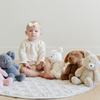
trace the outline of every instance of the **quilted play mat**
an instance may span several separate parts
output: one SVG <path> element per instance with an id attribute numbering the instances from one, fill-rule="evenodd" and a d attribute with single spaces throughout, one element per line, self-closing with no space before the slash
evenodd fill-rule
<path id="1" fill-rule="evenodd" d="M 51 80 L 38 77 L 34 77 L 36 78 L 26 78 L 25 81 L 21 82 L 15 81 L 12 85 L 8 86 L 4 86 L 1 90 L 0 88 L 0 94 L 3 95 L 9 96 L 22 98 L 37 99 L 42 99 L 57 98 L 63 98 L 73 96 L 84 93 L 91 90 L 92 89 L 96 86 L 96 82 L 92 87 L 87 87 L 83 84 L 79 85 L 73 85 L 72 82 L 71 84 L 69 80 L 56 80 L 58 79 Z"/>

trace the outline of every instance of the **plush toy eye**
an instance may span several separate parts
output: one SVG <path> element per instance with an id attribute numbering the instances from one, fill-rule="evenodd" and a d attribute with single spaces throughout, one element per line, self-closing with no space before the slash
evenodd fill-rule
<path id="1" fill-rule="evenodd" d="M 90 60 L 89 61 L 90 63 Z"/>

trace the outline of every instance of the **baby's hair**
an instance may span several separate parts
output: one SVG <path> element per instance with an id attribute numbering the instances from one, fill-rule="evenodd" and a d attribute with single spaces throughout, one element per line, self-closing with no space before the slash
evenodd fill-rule
<path id="1" fill-rule="evenodd" d="M 27 24 L 26 28 L 26 32 L 27 31 L 29 27 L 32 27 L 28 24 L 31 23 L 33 24 L 38 23 L 38 25 L 40 28 L 41 31 L 42 29 L 42 28 L 41 24 L 37 21 L 31 21 Z M 34 26 L 36 27 L 35 24 Z"/>

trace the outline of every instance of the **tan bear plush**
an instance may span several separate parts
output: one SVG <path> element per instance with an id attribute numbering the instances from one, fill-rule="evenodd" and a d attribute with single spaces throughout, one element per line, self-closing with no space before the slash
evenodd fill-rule
<path id="1" fill-rule="evenodd" d="M 87 86 L 89 87 L 94 85 L 92 84 L 95 82 L 99 82 L 100 80 L 100 75 L 97 69 L 100 65 L 100 55 L 96 56 L 96 55 L 90 53 L 92 52 L 88 51 L 86 52 L 85 53 L 85 58 L 83 62 L 84 66 L 83 66 L 80 68 L 76 70 L 75 75 L 77 76 L 72 77 L 71 82 L 72 80 L 72 83 L 77 85 L 83 83 Z"/>
<path id="2" fill-rule="evenodd" d="M 68 78 L 71 82 L 71 79 L 74 75 L 75 77 L 75 71 L 79 68 L 83 66 L 82 59 L 83 57 L 84 59 L 84 51 L 72 50 L 74 51 L 69 52 L 66 56 L 64 60 L 65 63 L 69 62 L 69 63 L 65 69 L 65 72 L 61 75 L 61 79 L 66 80 L 68 80 Z"/>

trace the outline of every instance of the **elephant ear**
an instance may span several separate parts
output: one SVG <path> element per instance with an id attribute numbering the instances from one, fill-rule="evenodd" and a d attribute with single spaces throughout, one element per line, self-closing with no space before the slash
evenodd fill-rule
<path id="1" fill-rule="evenodd" d="M 13 61 L 15 58 L 15 53 L 13 51 L 9 51 L 8 50 L 7 55 L 11 57 Z"/>
<path id="2" fill-rule="evenodd" d="M 91 53 L 88 49 L 85 53 L 85 57 L 91 55 Z"/>

